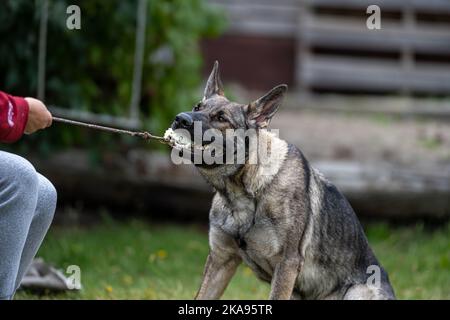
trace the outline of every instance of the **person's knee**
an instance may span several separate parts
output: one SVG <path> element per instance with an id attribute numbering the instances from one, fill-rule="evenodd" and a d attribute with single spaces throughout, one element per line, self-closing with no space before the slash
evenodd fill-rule
<path id="1" fill-rule="evenodd" d="M 38 206 L 38 210 L 44 213 L 49 219 L 51 221 L 53 217 L 56 208 L 57 198 L 57 191 L 53 185 L 48 179 L 43 176 L 39 174 L 39 183 Z"/>
<path id="2" fill-rule="evenodd" d="M 38 189 L 38 178 L 37 173 L 35 169 L 31 163 L 27 160 L 17 155 L 9 154 L 8 158 L 2 165 L 2 170 L 3 179 L 5 179 L 7 187 L 15 194 L 25 195 L 29 195 L 31 193 L 36 193 Z"/>

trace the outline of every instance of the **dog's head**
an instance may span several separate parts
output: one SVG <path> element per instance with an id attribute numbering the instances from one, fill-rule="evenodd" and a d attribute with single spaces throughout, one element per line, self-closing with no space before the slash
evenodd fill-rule
<path id="1" fill-rule="evenodd" d="M 252 129 L 260 129 L 267 128 L 271 119 L 278 109 L 282 100 L 283 96 L 287 89 L 287 85 L 283 84 L 275 87 L 258 99 L 248 104 L 242 104 L 230 101 L 225 97 L 219 73 L 219 65 L 216 60 L 211 73 L 207 81 L 202 100 L 193 107 L 192 111 L 183 112 L 177 115 L 172 124 L 172 130 L 183 129 L 190 134 L 191 141 L 194 141 L 195 134 L 194 129 L 195 125 L 201 128 L 203 134 L 210 129 L 220 133 L 225 137 L 227 131 L 241 129 L 245 130 Z M 204 146 L 211 142 L 202 140 L 202 145 Z"/>

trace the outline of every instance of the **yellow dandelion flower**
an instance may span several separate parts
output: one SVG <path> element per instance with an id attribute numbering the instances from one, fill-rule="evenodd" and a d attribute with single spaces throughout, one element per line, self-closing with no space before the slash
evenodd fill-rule
<path id="1" fill-rule="evenodd" d="M 160 249 L 162 250 L 158 250 L 156 254 L 158 258 L 162 260 L 166 258 L 167 258 L 168 254 L 167 251 Z"/>
<path id="2" fill-rule="evenodd" d="M 108 285 L 105 287 L 105 290 L 109 293 L 111 293 L 113 290 L 112 286 Z"/>

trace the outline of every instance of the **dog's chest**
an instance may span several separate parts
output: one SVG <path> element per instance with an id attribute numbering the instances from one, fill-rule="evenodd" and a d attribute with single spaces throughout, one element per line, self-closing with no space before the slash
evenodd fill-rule
<path id="1" fill-rule="evenodd" d="M 234 237 L 239 238 L 246 233 L 254 225 L 255 221 L 255 216 L 257 203 L 256 200 L 245 195 L 245 193 L 237 191 L 238 192 L 229 193 L 227 197 L 227 206 L 228 212 L 225 216 L 222 227 L 226 232 Z"/>
<path id="2" fill-rule="evenodd" d="M 228 202 L 229 212 L 225 214 L 225 218 L 220 228 L 233 238 L 239 248 L 240 255 L 247 264 L 251 267 L 254 265 L 271 273 L 272 265 L 277 261 L 272 261 L 274 257 L 278 256 L 282 246 L 282 240 L 276 226 L 271 219 L 268 218 L 268 214 L 261 209 L 263 206 L 259 205 L 257 200 L 242 193 L 235 192 Z"/>
<path id="3" fill-rule="evenodd" d="M 232 215 L 236 223 L 240 224 L 244 224 L 252 223 L 254 218 L 257 204 L 257 200 L 247 195 L 244 191 L 240 189 L 236 189 L 228 193 L 227 198 L 229 207 L 232 212 Z"/>

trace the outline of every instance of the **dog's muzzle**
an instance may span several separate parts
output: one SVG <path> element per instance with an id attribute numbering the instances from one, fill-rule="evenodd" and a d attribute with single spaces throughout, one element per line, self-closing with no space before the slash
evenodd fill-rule
<path id="1" fill-rule="evenodd" d="M 183 113 L 180 113 L 176 116 L 174 121 L 172 124 L 172 129 L 188 129 L 188 130 L 192 128 L 194 124 L 194 120 L 190 114 L 186 112 L 181 112 Z"/>

